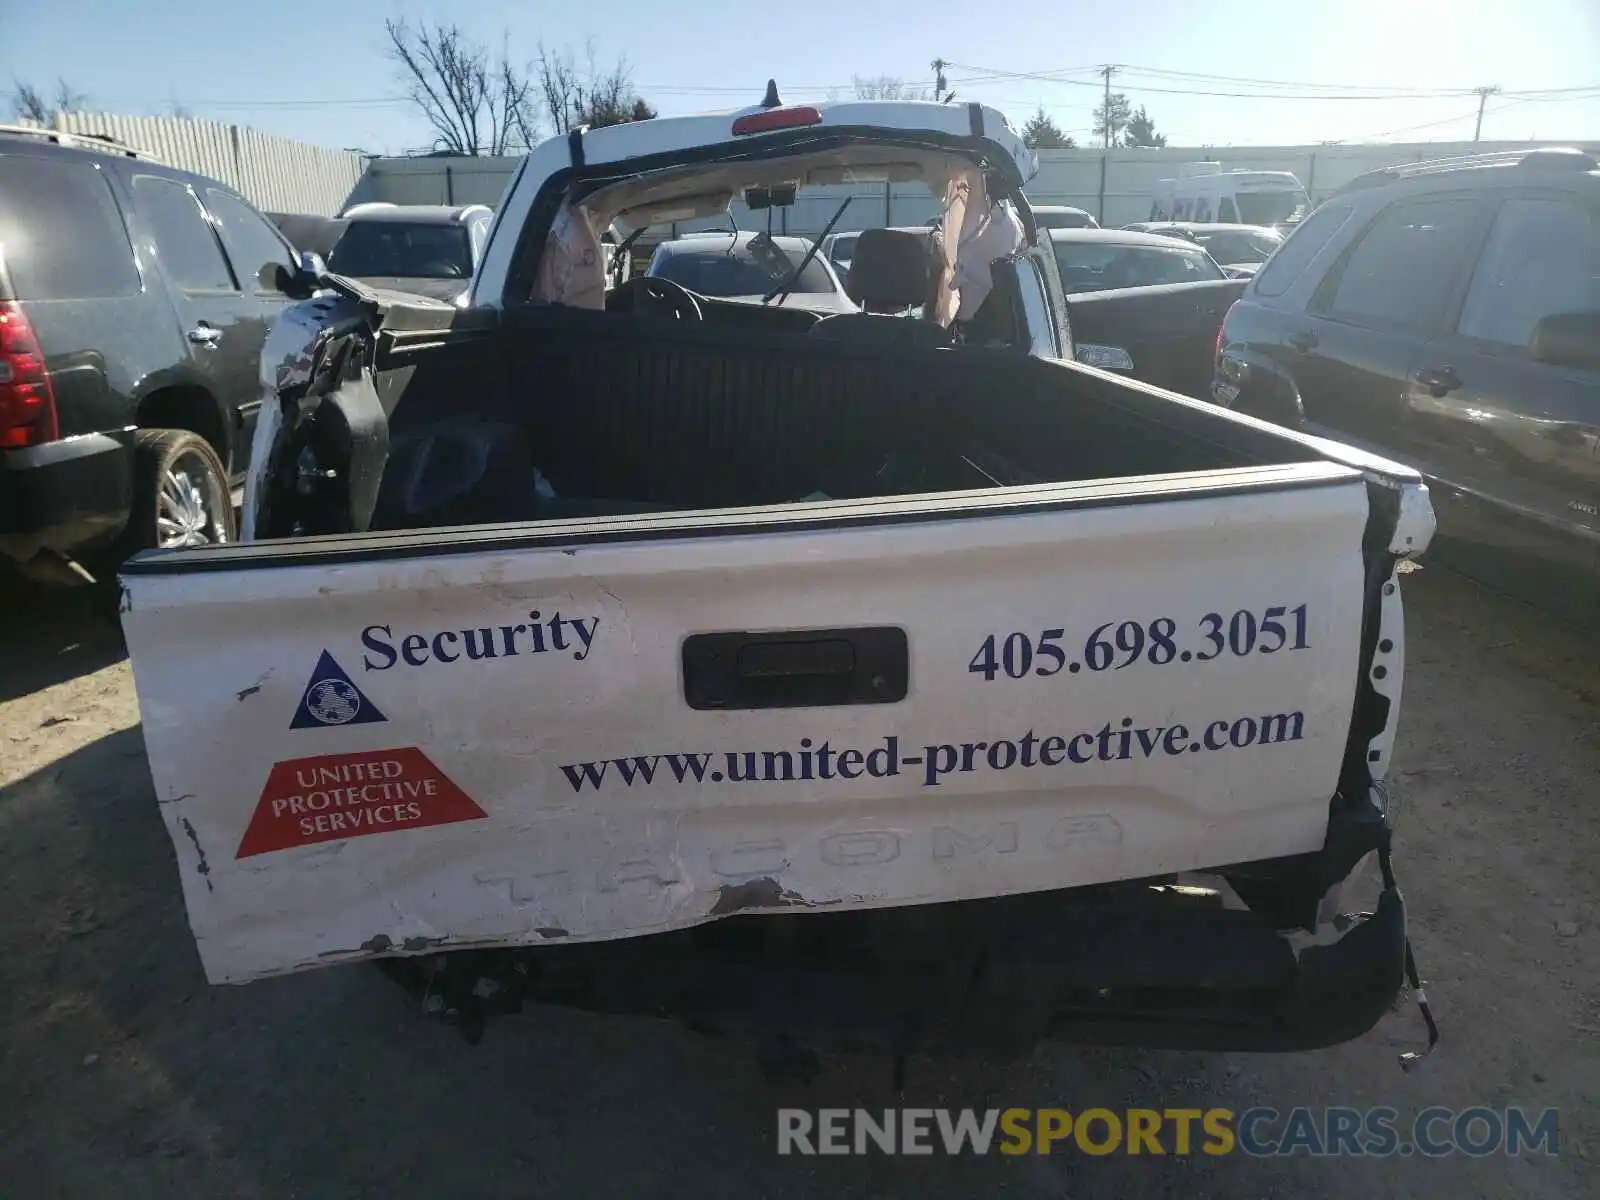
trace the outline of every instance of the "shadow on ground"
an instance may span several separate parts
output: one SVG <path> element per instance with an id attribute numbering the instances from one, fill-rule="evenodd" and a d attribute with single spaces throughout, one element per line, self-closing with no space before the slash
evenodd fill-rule
<path id="1" fill-rule="evenodd" d="M 118 623 L 103 593 L 87 588 L 46 588 L 6 575 L 0 577 L 0 704 L 104 668 L 126 656 Z"/>
<path id="2" fill-rule="evenodd" d="M 1402 1075 L 1394 1058 L 1421 1036 L 1413 1009 L 1395 1014 L 1364 1040 L 1325 1053 L 1280 1057 L 1089 1052 L 1051 1045 L 1011 1068 L 913 1060 L 904 1098 L 891 1095 L 889 1064 L 872 1059 L 836 1061 L 810 1086 L 769 1086 L 745 1050 L 646 1020 L 605 1019 L 545 1008 L 495 1022 L 478 1048 L 420 1016 L 408 999 L 371 966 L 345 967 L 231 989 L 205 984 L 182 907 L 175 856 L 157 810 L 137 726 L 101 737 L 0 788 L 0 1145 L 0 1176 L 16 1196 L 394 1197 L 444 1195 L 502 1196 L 895 1197 L 1033 1196 L 1371 1198 L 1429 1195 L 1557 1197 L 1585 1195 L 1584 1102 L 1600 1075 L 1593 1039 L 1574 1033 L 1596 991 L 1590 936 L 1597 820 L 1581 789 L 1595 778 L 1594 702 L 1554 678 L 1569 652 L 1512 608 L 1431 578 L 1415 588 L 1403 775 L 1409 783 L 1400 863 L 1417 918 L 1418 947 L 1447 1039 L 1423 1072 Z M 1554 1103 L 1571 1115 L 1561 1160 L 1342 1160 L 1088 1156 L 1065 1146 L 1050 1158 L 778 1158 L 775 1108 L 922 1106 L 1203 1107 L 1388 1104 L 1400 1107 Z M 1573 915 L 1584 938 L 1556 935 L 1551 913 Z"/>

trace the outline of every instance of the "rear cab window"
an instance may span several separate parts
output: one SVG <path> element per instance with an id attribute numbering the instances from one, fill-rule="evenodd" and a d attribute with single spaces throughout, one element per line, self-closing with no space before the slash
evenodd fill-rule
<path id="1" fill-rule="evenodd" d="M 168 275 L 181 290 L 193 292 L 235 292 L 238 287 L 215 231 L 201 208 L 198 198 L 185 182 L 153 175 L 136 175 L 132 183 L 135 202 L 155 245 L 157 254 Z"/>
<path id="2" fill-rule="evenodd" d="M 0 155 L 0 248 L 15 300 L 38 301 L 125 297 L 139 294 L 143 288 L 134 252 L 120 209 L 101 170 L 91 163 L 24 154 Z"/>

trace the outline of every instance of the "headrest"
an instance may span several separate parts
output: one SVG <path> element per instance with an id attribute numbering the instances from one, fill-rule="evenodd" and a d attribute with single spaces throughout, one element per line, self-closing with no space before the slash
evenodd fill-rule
<path id="1" fill-rule="evenodd" d="M 852 299 L 869 311 L 896 311 L 926 302 L 929 294 L 929 243 L 923 236 L 909 231 L 879 228 L 861 231 L 854 250 L 846 288 Z"/>

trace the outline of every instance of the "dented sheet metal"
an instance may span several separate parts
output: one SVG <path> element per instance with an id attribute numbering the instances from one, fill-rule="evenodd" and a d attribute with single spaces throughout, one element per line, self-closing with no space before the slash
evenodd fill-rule
<path id="1" fill-rule="evenodd" d="M 627 937 L 749 912 L 827 910 L 937 902 L 1105 882 L 1315 850 L 1321 846 L 1350 723 L 1359 659 L 1366 490 L 1356 473 L 1326 466 L 1283 471 L 1295 486 L 1149 502 L 929 521 L 365 558 L 284 566 L 241 555 L 239 569 L 128 575 L 125 621 L 157 796 L 177 854 L 192 927 L 210 980 L 231 983 L 382 953 Z M 694 633 L 902 628 L 908 657 L 904 700 L 709 711 L 686 702 L 683 652 Z M 794 657 L 772 653 L 748 669 L 781 674 Z"/>

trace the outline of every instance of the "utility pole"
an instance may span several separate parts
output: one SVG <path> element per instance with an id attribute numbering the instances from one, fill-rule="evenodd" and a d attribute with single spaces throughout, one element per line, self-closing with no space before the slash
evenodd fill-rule
<path id="1" fill-rule="evenodd" d="M 1099 70 L 1105 80 L 1104 97 L 1104 105 L 1102 111 L 1102 118 L 1104 129 L 1104 147 L 1109 150 L 1112 143 L 1111 101 L 1111 78 L 1117 70 L 1116 66 L 1108 64 Z"/>
<path id="2" fill-rule="evenodd" d="M 942 101 L 947 90 L 947 81 L 943 69 L 950 64 L 941 57 L 932 61 L 930 66 L 936 72 L 934 101 Z"/>
<path id="3" fill-rule="evenodd" d="M 1499 86 L 1485 86 L 1474 89 L 1479 98 L 1479 103 L 1473 141 L 1475 143 L 1481 140 L 1481 131 L 1487 98 L 1492 95 L 1497 94 L 1502 90 Z"/>

